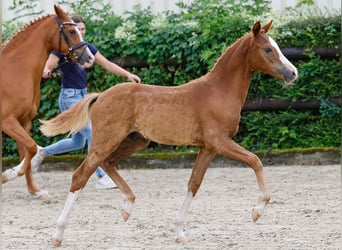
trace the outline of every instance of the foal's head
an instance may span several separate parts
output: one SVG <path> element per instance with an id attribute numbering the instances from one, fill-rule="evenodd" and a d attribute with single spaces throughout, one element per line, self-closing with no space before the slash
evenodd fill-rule
<path id="1" fill-rule="evenodd" d="M 76 24 L 59 6 L 55 5 L 56 21 L 59 27 L 59 34 L 57 33 L 54 39 L 54 47 L 62 53 L 66 55 L 71 59 L 77 61 L 82 65 L 85 63 L 91 63 L 94 61 L 94 57 L 88 48 L 82 37 L 80 32 L 78 29 Z"/>
<path id="2" fill-rule="evenodd" d="M 267 33 L 270 29 L 272 25 L 272 21 L 261 28 L 260 22 L 256 22 L 253 26 L 252 31 L 253 39 L 250 50 L 249 57 L 249 65 L 253 70 L 260 71 L 264 72 L 273 76 L 280 79 L 284 80 L 286 85 L 291 85 L 296 78 L 297 80 L 298 74 L 296 67 L 290 62 L 287 59 L 282 53 L 277 44 L 272 38 L 267 35 Z"/>

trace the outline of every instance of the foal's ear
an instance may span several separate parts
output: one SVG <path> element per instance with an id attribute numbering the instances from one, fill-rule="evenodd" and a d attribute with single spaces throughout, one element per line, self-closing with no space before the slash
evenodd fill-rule
<path id="1" fill-rule="evenodd" d="M 271 29 L 273 22 L 273 21 L 272 19 L 269 23 L 262 27 L 262 28 L 265 32 L 266 33 Z"/>
<path id="2" fill-rule="evenodd" d="M 257 36 L 259 33 L 261 29 L 261 26 L 260 21 L 258 21 L 253 25 L 252 29 L 252 33 L 253 31 L 254 36 Z"/>

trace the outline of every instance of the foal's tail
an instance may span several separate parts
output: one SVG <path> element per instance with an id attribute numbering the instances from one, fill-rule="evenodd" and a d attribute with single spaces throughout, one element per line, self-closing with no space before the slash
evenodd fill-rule
<path id="1" fill-rule="evenodd" d="M 77 132 L 84 128 L 87 124 L 90 119 L 90 110 L 91 106 L 97 99 L 100 93 L 93 93 L 86 95 L 84 99 L 83 99 L 71 108 L 61 113 L 54 118 L 46 121 L 39 121 L 43 124 L 39 127 L 42 133 L 47 136 L 54 136 L 59 134 L 63 134 L 69 132 L 69 134 Z"/>

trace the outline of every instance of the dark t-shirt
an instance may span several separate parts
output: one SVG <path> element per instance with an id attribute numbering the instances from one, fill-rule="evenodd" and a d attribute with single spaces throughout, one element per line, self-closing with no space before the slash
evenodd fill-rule
<path id="1" fill-rule="evenodd" d="M 52 55 L 53 54 L 60 58 L 59 59 L 59 63 L 58 64 L 60 72 L 61 70 L 62 80 L 62 88 L 66 88 L 83 89 L 87 87 L 87 70 L 83 68 L 77 63 L 73 61 L 68 61 L 63 54 L 62 54 L 58 51 L 52 51 Z M 87 43 L 87 45 L 93 55 L 97 54 L 97 49 L 93 44 Z"/>

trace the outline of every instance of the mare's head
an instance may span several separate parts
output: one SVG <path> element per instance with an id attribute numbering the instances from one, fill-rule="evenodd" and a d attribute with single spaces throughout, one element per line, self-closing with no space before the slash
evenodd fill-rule
<path id="1" fill-rule="evenodd" d="M 77 27 L 76 23 L 72 21 L 72 20 L 59 6 L 55 5 L 56 19 L 56 23 L 59 28 L 59 32 L 54 37 L 52 42 L 55 48 L 72 60 L 76 61 L 82 65 L 85 63 L 91 63 L 94 61 L 94 57 L 88 48 L 86 43 L 84 42 L 80 32 Z"/>
<path id="2" fill-rule="evenodd" d="M 248 57 L 249 65 L 253 71 L 260 71 L 269 74 L 274 77 L 284 80 L 286 85 L 290 85 L 298 78 L 298 73 L 296 67 L 283 55 L 276 42 L 272 38 L 267 35 L 267 33 L 270 29 L 272 25 L 272 21 L 267 24 L 261 28 L 260 22 L 257 22 L 253 25 L 252 32 L 253 39 L 249 49 L 249 53 Z"/>

